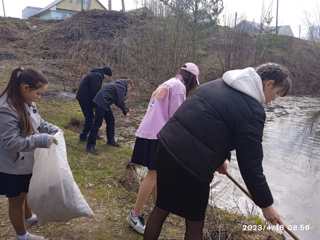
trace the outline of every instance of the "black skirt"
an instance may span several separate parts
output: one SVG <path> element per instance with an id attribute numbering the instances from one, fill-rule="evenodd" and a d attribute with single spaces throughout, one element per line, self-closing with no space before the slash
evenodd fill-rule
<path id="1" fill-rule="evenodd" d="M 164 210 L 168 211 L 191 221 L 203 221 L 205 218 L 205 214 L 208 202 L 209 194 L 209 183 L 204 183 L 200 181 L 181 166 L 177 162 L 174 158 L 163 146 L 159 141 L 157 160 L 157 197 L 156 206 Z"/>
<path id="2" fill-rule="evenodd" d="M 27 193 L 29 189 L 30 180 L 32 176 L 32 174 L 24 175 L 16 175 L 12 174 L 0 173 L 0 195 L 5 195 L 9 198 L 17 197 L 22 193 Z"/>
<path id="3" fill-rule="evenodd" d="M 136 139 L 132 156 L 131 161 L 131 163 L 138 164 L 146 167 L 150 170 L 155 170 L 155 163 L 157 152 L 158 144 L 158 140 L 153 140 L 141 138 L 136 138 Z"/>

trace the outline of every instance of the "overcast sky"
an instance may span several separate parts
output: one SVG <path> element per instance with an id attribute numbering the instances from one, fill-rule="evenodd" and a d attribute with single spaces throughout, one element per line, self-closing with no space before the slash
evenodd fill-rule
<path id="1" fill-rule="evenodd" d="M 320 0 L 279 0 L 279 23 L 282 25 L 291 25 L 296 36 L 298 36 L 299 29 L 299 25 L 303 26 L 301 31 L 305 31 L 304 27 L 306 24 L 306 13 L 310 13 L 314 14 L 318 12 L 320 16 Z M 245 18 L 248 20 L 254 20 L 258 22 L 260 21 L 261 11 L 263 2 L 267 8 L 271 3 L 273 6 L 273 16 L 275 16 L 276 0 L 224 0 L 225 9 L 223 15 L 228 19 L 234 17 L 234 13 L 237 12 L 240 19 Z M 55 0 L 4 0 L 6 9 L 6 16 L 21 18 L 22 10 L 27 6 L 44 7 Z M 140 0 L 125 0 L 126 5 L 126 9 L 133 9 L 139 6 Z M 121 7 L 121 0 L 113 0 L 113 9 L 118 11 Z M 107 6 L 108 0 L 100 0 L 101 3 Z M 0 8 L 0 15 L 3 15 L 2 5 Z"/>

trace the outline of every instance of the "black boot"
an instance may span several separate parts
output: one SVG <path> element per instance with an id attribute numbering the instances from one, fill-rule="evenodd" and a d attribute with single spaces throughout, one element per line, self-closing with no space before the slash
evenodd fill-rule
<path id="1" fill-rule="evenodd" d="M 82 142 L 86 142 L 87 140 L 87 134 L 85 134 L 81 133 L 79 137 L 79 141 Z"/>
<path id="2" fill-rule="evenodd" d="M 95 145 L 88 144 L 86 147 L 86 152 L 89 153 L 96 155 L 98 155 L 98 154 L 95 148 Z"/>
<path id="3" fill-rule="evenodd" d="M 108 145 L 115 147 L 120 147 L 120 146 L 117 142 L 113 141 L 111 142 L 107 142 L 107 146 Z"/>

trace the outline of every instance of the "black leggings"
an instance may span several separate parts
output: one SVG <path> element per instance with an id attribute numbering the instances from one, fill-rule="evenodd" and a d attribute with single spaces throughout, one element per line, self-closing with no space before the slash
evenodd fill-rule
<path id="1" fill-rule="evenodd" d="M 161 232 L 162 226 L 164 222 L 169 214 L 169 212 L 165 210 L 155 207 L 151 213 L 148 219 L 144 235 L 144 240 L 156 240 L 158 239 Z M 202 240 L 203 236 L 203 232 L 204 220 L 200 221 L 192 221 L 185 219 L 186 229 L 185 236 L 185 240 Z"/>

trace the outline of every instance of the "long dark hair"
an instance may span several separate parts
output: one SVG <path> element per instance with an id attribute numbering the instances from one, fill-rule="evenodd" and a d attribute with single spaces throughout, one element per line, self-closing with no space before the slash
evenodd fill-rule
<path id="1" fill-rule="evenodd" d="M 197 80 L 195 75 L 183 69 L 180 69 L 178 73 L 179 74 L 182 76 L 186 89 L 186 95 L 188 96 L 192 90 L 196 88 L 198 84 L 197 85 Z"/>
<path id="2" fill-rule="evenodd" d="M 22 134 L 27 136 L 32 134 L 33 130 L 31 122 L 25 108 L 25 101 L 22 96 L 20 88 L 21 84 L 25 84 L 29 86 L 33 90 L 39 89 L 44 85 L 48 84 L 48 80 L 40 73 L 32 69 L 27 69 L 17 68 L 12 71 L 10 79 L 5 89 L 1 94 L 0 97 L 7 95 L 7 101 L 10 107 L 12 107 L 17 113 L 19 117 L 20 121 L 20 125 L 22 132 Z"/>

